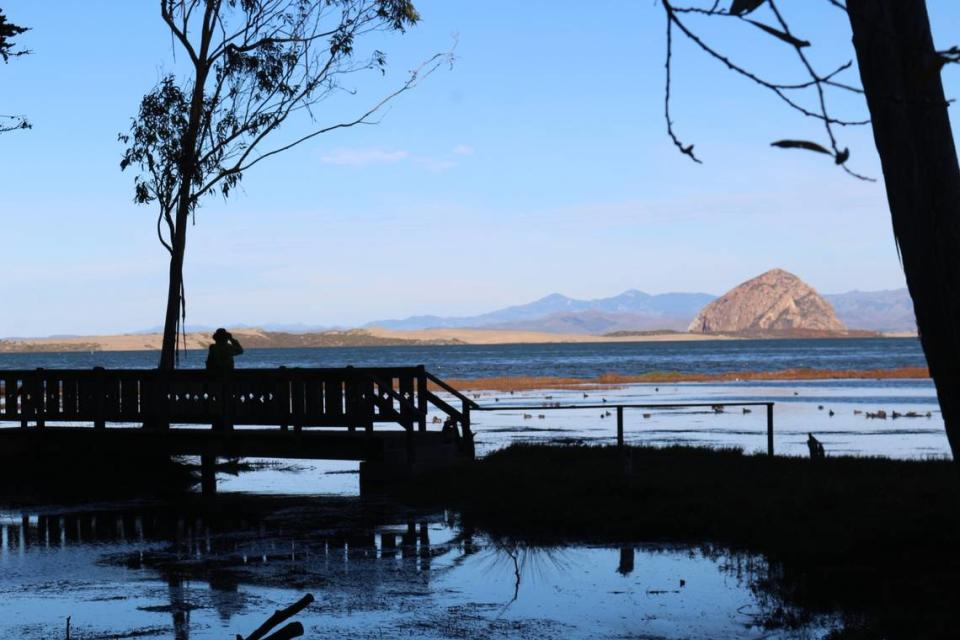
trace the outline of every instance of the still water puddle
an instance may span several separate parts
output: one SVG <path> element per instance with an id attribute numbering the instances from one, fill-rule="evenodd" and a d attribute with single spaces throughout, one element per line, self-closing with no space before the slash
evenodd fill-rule
<path id="1" fill-rule="evenodd" d="M 312 592 L 317 601 L 297 617 L 307 629 L 305 637 L 398 638 L 684 638 L 695 637 L 784 638 L 822 637 L 832 621 L 801 617 L 803 625 L 770 628 L 763 623 L 783 614 L 775 598 L 758 587 L 769 579 L 771 569 L 757 556 L 702 547 L 604 546 L 518 547 L 463 528 L 453 513 L 398 513 L 385 505 L 348 498 L 277 498 L 222 495 L 216 503 L 147 504 L 0 512 L 0 636 L 23 638 L 64 638 L 68 615 L 72 638 L 227 638 L 250 633 L 271 613 Z"/>

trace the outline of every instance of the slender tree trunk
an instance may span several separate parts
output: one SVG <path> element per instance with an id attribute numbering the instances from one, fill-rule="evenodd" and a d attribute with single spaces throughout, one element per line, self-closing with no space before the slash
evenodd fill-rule
<path id="1" fill-rule="evenodd" d="M 182 222 L 178 211 L 176 218 L 176 228 L 177 232 L 172 240 L 173 251 L 170 259 L 168 293 L 160 361 L 158 366 L 162 370 L 172 370 L 176 367 L 175 356 L 178 336 L 177 331 L 181 308 L 181 296 L 183 280 L 183 264 L 185 252 L 186 230 L 186 216 Z"/>
<path id="2" fill-rule="evenodd" d="M 933 378 L 954 459 L 960 463 L 960 171 L 940 75 L 941 66 L 934 48 L 924 0 L 847 0 L 847 5 L 860 72 L 870 113 L 876 145 L 881 160 L 893 226 L 917 320 L 922 346 Z"/>
<path id="3" fill-rule="evenodd" d="M 207 0 L 199 50 L 194 64 L 195 80 L 191 100 L 189 119 L 181 144 L 180 180 L 174 233 L 171 242 L 172 248 L 169 274 L 168 295 L 159 369 L 172 371 L 175 367 L 175 356 L 177 344 L 177 331 L 182 302 L 183 270 L 188 219 L 192 209 L 192 187 L 198 159 L 197 143 L 203 116 L 204 90 L 210 68 L 208 54 L 215 21 L 220 5 L 218 0 Z"/>

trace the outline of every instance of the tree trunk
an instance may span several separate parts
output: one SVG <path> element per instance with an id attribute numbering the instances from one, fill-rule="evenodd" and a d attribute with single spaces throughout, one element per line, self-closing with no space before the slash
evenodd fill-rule
<path id="1" fill-rule="evenodd" d="M 183 280 L 183 264 L 185 252 L 186 228 L 186 216 L 181 223 L 179 212 L 176 217 L 176 233 L 172 241 L 173 250 L 170 260 L 167 303 L 166 308 L 160 361 L 158 367 L 162 370 L 173 370 L 176 364 L 175 359 L 178 335 L 177 331 L 181 308 L 181 296 Z"/>
<path id="2" fill-rule="evenodd" d="M 941 66 L 933 45 L 925 0 L 848 0 L 847 5 L 860 72 L 871 117 L 876 146 L 881 160 L 892 221 L 910 294 L 913 300 L 921 342 L 935 386 L 954 460 L 960 462 L 960 173 L 940 73 Z"/>
<path id="3" fill-rule="evenodd" d="M 158 369 L 172 371 L 175 367 L 178 320 L 180 315 L 187 222 L 193 206 L 192 189 L 198 158 L 197 144 L 203 116 L 204 90 L 210 68 L 208 56 L 214 25 L 220 9 L 220 1 L 208 1 L 206 5 L 198 54 L 194 63 L 195 80 L 192 93 L 189 119 L 181 144 L 178 197 L 169 273 L 168 296 L 160 360 Z"/>

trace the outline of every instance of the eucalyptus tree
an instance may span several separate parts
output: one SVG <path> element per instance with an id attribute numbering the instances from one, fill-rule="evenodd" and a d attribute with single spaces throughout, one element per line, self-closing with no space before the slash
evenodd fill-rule
<path id="1" fill-rule="evenodd" d="M 12 58 L 28 54 L 27 50 L 15 48 L 14 38 L 26 32 L 28 28 L 9 22 L 0 8 L 0 56 L 5 64 Z M 24 116 L 0 114 L 0 133 L 20 129 L 31 128 L 29 122 Z"/>
<path id="2" fill-rule="evenodd" d="M 920 339 L 936 389 L 953 457 L 960 463 L 960 171 L 940 72 L 949 64 L 960 62 L 960 48 L 954 46 L 939 50 L 934 46 L 925 0 L 819 0 L 819 4 L 836 11 L 836 17 L 849 25 L 860 80 L 846 80 L 844 74 L 854 66 L 852 60 L 840 62 L 826 71 L 816 69 L 807 52 L 813 39 L 792 30 L 787 8 L 814 5 L 813 0 L 714 0 L 682 5 L 674 0 L 659 0 L 666 16 L 666 86 L 664 103 L 667 132 L 679 151 L 700 163 L 692 144 L 684 144 L 677 133 L 670 111 L 673 39 L 679 35 L 727 69 L 774 94 L 789 109 L 821 124 L 821 141 L 789 138 L 771 142 L 775 147 L 806 150 L 822 154 L 856 178 L 869 179 L 850 168 L 851 151 L 839 142 L 846 127 L 870 126 L 880 159 L 896 245 L 915 310 Z M 771 44 L 792 50 L 801 78 L 788 81 L 769 78 L 732 57 L 705 35 L 706 21 L 693 25 L 700 18 L 740 22 L 744 29 L 759 30 L 772 38 Z M 862 97 L 870 118 L 843 118 L 833 113 L 830 107 L 837 92 Z"/>
<path id="3" fill-rule="evenodd" d="M 169 277 L 160 369 L 173 369 L 177 362 L 178 335 L 185 317 L 183 267 L 189 221 L 205 195 L 228 197 L 240 183 L 246 171 L 265 160 L 324 133 L 374 121 L 373 117 L 391 100 L 412 88 L 449 56 L 437 54 L 412 71 L 405 82 L 388 94 L 357 110 L 355 117 L 333 123 L 319 123 L 318 104 L 335 94 L 353 91 L 343 83 L 352 74 L 372 70 L 384 71 L 387 56 L 380 50 L 361 56 L 355 52 L 360 39 L 381 32 L 403 32 L 420 20 L 411 0 L 160 0 L 160 16 L 188 70 L 182 77 L 170 72 L 144 97 L 128 132 L 118 136 L 126 146 L 120 169 L 136 166 L 140 170 L 134 181 L 134 201 L 157 206 L 156 230 L 160 242 L 169 254 Z M 300 127 L 293 135 L 281 137 L 282 124 L 298 119 Z"/>

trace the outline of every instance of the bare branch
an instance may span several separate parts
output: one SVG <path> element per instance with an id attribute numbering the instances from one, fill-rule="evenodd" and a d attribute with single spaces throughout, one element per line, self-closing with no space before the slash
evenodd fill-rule
<path id="1" fill-rule="evenodd" d="M 672 32 L 673 24 L 668 15 L 666 26 L 666 49 L 665 72 L 665 88 L 664 111 L 668 134 L 674 144 L 681 152 L 689 157 L 698 164 L 702 164 L 702 162 L 694 153 L 692 144 L 688 145 L 684 145 L 675 134 L 671 117 L 670 103 L 671 99 L 672 65 Z"/>
<path id="2" fill-rule="evenodd" d="M 846 165 L 850 155 L 849 148 L 840 148 L 834 128 L 838 126 L 857 126 L 869 124 L 869 120 L 854 121 L 837 118 L 831 115 L 827 102 L 826 89 L 831 88 L 863 95 L 863 89 L 834 79 L 852 66 L 852 62 L 844 63 L 828 74 L 822 76 L 815 71 L 804 50 L 811 44 L 794 34 L 776 4 L 776 0 L 763 0 L 759 2 L 734 2 L 730 10 L 722 10 L 716 0 L 710 8 L 673 6 L 670 0 L 660 0 L 667 18 L 665 112 L 668 136 L 681 152 L 700 162 L 693 154 L 693 145 L 683 145 L 675 134 L 670 113 L 672 62 L 672 27 L 676 27 L 699 48 L 734 72 L 771 91 L 791 108 L 805 116 L 821 121 L 828 141 L 827 147 L 812 142 L 789 140 L 775 142 L 773 146 L 812 150 L 831 155 L 837 165 L 850 175 L 862 180 L 872 180 L 853 171 Z M 713 47 L 686 25 L 679 16 L 684 14 L 727 17 L 739 19 L 789 45 L 795 52 L 808 80 L 792 84 L 772 82 L 736 63 Z M 745 17 L 763 3 L 770 7 L 778 26 L 773 26 Z M 801 91 L 815 89 L 817 105 L 815 110 L 804 106 L 787 95 L 788 91 Z M 845 10 L 843 4 L 831 1 L 831 3 Z"/>

